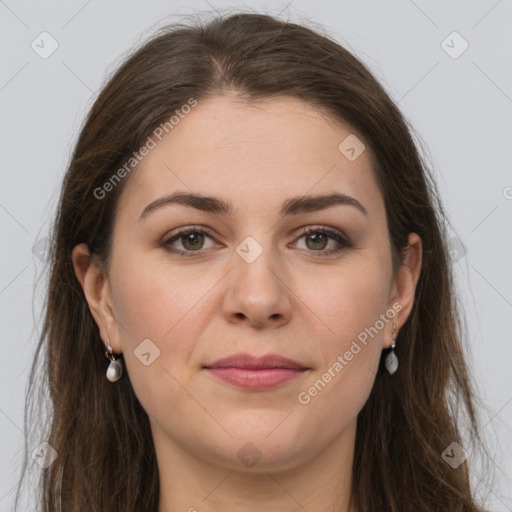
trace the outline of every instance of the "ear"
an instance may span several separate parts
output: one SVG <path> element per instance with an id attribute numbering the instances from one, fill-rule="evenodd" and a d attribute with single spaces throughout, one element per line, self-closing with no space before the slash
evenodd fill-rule
<path id="1" fill-rule="evenodd" d="M 395 339 L 400 329 L 405 323 L 411 312 L 414 304 L 415 292 L 418 280 L 420 275 L 422 263 L 422 242 L 420 237 L 415 233 L 410 233 L 408 239 L 408 246 L 404 249 L 402 263 L 398 270 L 396 275 L 393 280 L 390 297 L 389 306 L 390 309 L 398 310 L 396 304 L 398 303 L 402 306 L 397 314 L 395 321 L 397 327 L 396 331 L 385 338 L 389 340 L 384 346 L 388 349 L 391 345 L 391 339 Z M 395 308 L 392 307 L 395 303 Z"/>
<path id="2" fill-rule="evenodd" d="M 101 337 L 106 347 L 110 344 L 115 353 L 122 353 L 121 347 L 116 335 L 118 331 L 116 328 L 115 312 L 113 306 L 111 290 L 107 275 L 102 264 L 98 261 L 98 257 L 91 255 L 87 245 L 84 242 L 74 247 L 71 256 L 76 276 L 84 292 L 91 313 L 98 326 Z"/>

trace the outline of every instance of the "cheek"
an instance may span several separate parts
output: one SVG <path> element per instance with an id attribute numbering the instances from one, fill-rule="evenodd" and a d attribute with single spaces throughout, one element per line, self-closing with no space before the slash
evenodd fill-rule
<path id="1" fill-rule="evenodd" d="M 169 373 L 181 381 L 185 376 L 197 347 L 196 340 L 200 339 L 205 320 L 212 313 L 207 311 L 209 292 L 219 280 L 218 276 L 210 273 L 199 278 L 192 265 L 188 268 L 166 265 L 147 264 L 142 258 L 133 257 L 125 258 L 112 267 L 112 287 L 117 319 L 119 327 L 118 331 L 124 358 L 134 389 L 143 386 L 149 390 L 149 386 L 172 380 Z"/>
<path id="2" fill-rule="evenodd" d="M 129 337 L 133 339 L 153 338 L 163 343 L 168 339 L 172 339 L 173 333 L 185 319 L 196 307 L 214 282 L 212 278 L 198 278 L 191 267 L 187 268 L 155 263 L 142 256 L 125 259 L 117 265 L 112 273 L 112 285 L 118 321 L 129 331 Z M 122 338 L 126 338 L 125 331 Z"/>
<path id="3" fill-rule="evenodd" d="M 123 340 L 130 339 L 134 342 L 145 338 L 160 339 L 163 333 L 172 327 L 173 319 L 179 312 L 181 302 L 178 294 L 173 293 L 170 286 L 166 286 L 162 279 L 158 279 L 158 273 L 146 269 L 142 266 L 130 265 L 124 273 L 119 266 L 117 273 L 113 275 L 114 302 L 116 306 L 116 315 L 120 323 L 126 330 L 121 332 Z"/>
<path id="4" fill-rule="evenodd" d="M 371 391 L 381 354 L 383 341 L 383 334 L 388 324 L 393 321 L 391 313 L 386 317 L 389 288 L 387 274 L 381 266 L 361 263 L 363 264 L 341 270 L 335 278 L 319 282 L 315 292 L 308 293 L 305 301 L 318 318 L 317 323 L 322 334 L 314 341 L 316 354 L 321 354 L 322 366 L 308 383 L 311 387 L 305 390 L 304 402 L 308 400 L 315 406 L 325 407 L 341 417 L 357 414 Z"/>
<path id="5" fill-rule="evenodd" d="M 146 412 L 155 418 L 162 417 L 162 403 L 167 402 L 170 397 L 182 397 L 183 390 L 179 383 L 185 381 L 184 374 L 195 348 L 193 341 L 198 335 L 201 299 L 212 285 L 209 281 L 203 284 L 191 285 L 195 281 L 186 278 L 175 269 L 146 265 L 134 259 L 130 261 L 124 259 L 112 274 L 112 287 L 118 325 L 118 334 L 122 349 L 125 366 L 135 393 Z M 177 414 L 183 402 L 187 402 L 186 398 L 182 401 L 172 399 L 173 411 Z"/>
<path id="6" fill-rule="evenodd" d="M 358 335 L 375 324 L 381 314 L 385 313 L 388 304 L 389 286 L 388 276 L 386 269 L 374 262 L 360 258 L 360 261 L 342 267 L 337 271 L 315 280 L 315 287 L 309 278 L 304 284 L 302 294 L 306 303 L 318 318 L 321 332 L 325 332 L 322 343 L 326 343 L 330 350 L 342 350 L 349 347 L 351 340 L 356 339 Z"/>

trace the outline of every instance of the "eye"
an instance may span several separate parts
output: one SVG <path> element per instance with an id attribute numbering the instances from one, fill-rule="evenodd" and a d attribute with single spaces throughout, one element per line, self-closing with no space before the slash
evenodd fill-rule
<path id="1" fill-rule="evenodd" d="M 339 232 L 324 228 L 313 228 L 309 227 L 303 229 L 298 239 L 298 240 L 305 239 L 305 248 L 311 250 L 308 252 L 319 252 L 322 256 L 336 254 L 348 248 L 352 248 L 353 245 L 348 238 Z M 335 242 L 335 247 L 328 250 L 325 250 L 328 245 L 329 239 Z"/>
<path id="2" fill-rule="evenodd" d="M 205 236 L 213 241 L 213 237 L 204 230 L 199 228 L 192 227 L 184 229 L 175 234 L 166 240 L 163 244 L 164 249 L 169 252 L 187 256 L 194 256 L 193 253 L 205 248 L 204 246 Z M 176 243 L 181 244 L 182 249 L 174 247 Z"/>

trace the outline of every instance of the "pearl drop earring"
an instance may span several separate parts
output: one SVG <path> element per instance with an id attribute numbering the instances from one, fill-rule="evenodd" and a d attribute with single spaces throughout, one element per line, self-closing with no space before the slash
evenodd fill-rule
<path id="1" fill-rule="evenodd" d="M 398 367 L 398 359 L 395 352 L 394 347 L 395 349 L 396 344 L 394 339 L 392 339 L 391 352 L 386 356 L 385 360 L 385 364 L 386 368 L 390 375 L 393 375 L 397 371 Z M 392 337 L 395 332 L 396 328 L 396 324 L 394 321 L 393 326 L 393 330 Z"/>
<path id="2" fill-rule="evenodd" d="M 123 367 L 121 361 L 116 359 L 113 354 L 113 352 L 109 339 L 109 344 L 107 348 L 108 349 L 105 353 L 106 357 L 111 361 L 108 368 L 106 373 L 107 379 L 111 382 L 116 382 L 121 376 L 123 372 Z"/>

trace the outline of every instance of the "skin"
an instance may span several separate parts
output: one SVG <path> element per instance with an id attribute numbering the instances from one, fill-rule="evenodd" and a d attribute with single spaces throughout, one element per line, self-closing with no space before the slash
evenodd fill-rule
<path id="1" fill-rule="evenodd" d="M 372 389 L 382 349 L 389 346 L 410 313 L 421 266 L 421 238 L 411 232 L 402 268 L 393 276 L 384 203 L 373 174 L 369 145 L 355 161 L 349 161 L 337 147 L 354 129 L 336 121 L 296 98 L 283 97 L 250 104 L 229 94 L 202 101 L 145 157 L 128 181 L 117 206 L 111 263 L 107 269 L 80 243 L 72 253 L 74 267 L 105 345 L 124 355 L 124 365 L 137 396 L 149 416 L 161 480 L 159 512 L 301 510 L 349 512 L 348 505 L 357 417 Z M 297 361 L 310 369 L 296 378 L 268 391 L 249 391 L 217 380 L 202 366 L 220 358 L 240 352 L 256 355 L 275 353 Z M 309 389 L 349 348 L 358 335 L 374 323 L 396 303 L 402 306 L 394 319 L 397 328 L 393 336 L 393 320 L 384 322 L 384 326 L 306 405 L 297 401 L 298 394 Z M 182 205 L 168 205 L 138 220 L 147 204 L 178 190 L 216 196 L 232 202 L 237 213 L 234 217 L 204 212 Z M 351 195 L 366 207 L 367 216 L 350 204 L 283 217 L 277 214 L 282 202 L 291 197 L 333 192 Z M 213 235 L 188 242 L 178 239 L 172 247 L 194 253 L 192 258 L 166 252 L 162 244 L 180 227 L 201 226 Z M 339 246 L 332 237 L 323 242 L 299 232 L 304 226 L 329 228 L 346 235 L 355 246 L 329 256 L 328 251 Z M 264 251 L 250 264 L 235 249 L 248 235 L 254 238 Z M 133 351 L 148 337 L 161 353 L 151 364 L 145 366 Z M 251 468 L 243 464 L 237 455 L 247 442 L 253 443 L 261 457 Z"/>

